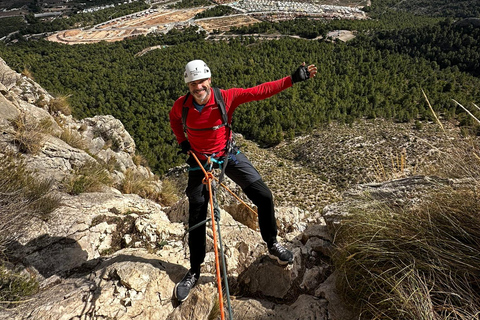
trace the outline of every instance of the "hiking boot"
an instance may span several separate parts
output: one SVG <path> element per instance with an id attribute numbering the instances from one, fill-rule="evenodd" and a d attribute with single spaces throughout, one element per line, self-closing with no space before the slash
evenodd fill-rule
<path id="1" fill-rule="evenodd" d="M 276 242 L 267 250 L 269 251 L 269 255 L 272 259 L 276 259 L 277 260 L 279 264 L 284 265 L 289 264 L 293 264 L 293 256 L 292 252 L 283 247 L 282 245 L 277 242 Z"/>
<path id="2" fill-rule="evenodd" d="M 195 273 L 191 273 L 190 269 L 180 282 L 176 284 L 174 292 L 175 294 L 176 299 L 181 302 L 185 301 L 188 297 L 191 290 L 195 285 L 196 284 L 198 279 Z"/>

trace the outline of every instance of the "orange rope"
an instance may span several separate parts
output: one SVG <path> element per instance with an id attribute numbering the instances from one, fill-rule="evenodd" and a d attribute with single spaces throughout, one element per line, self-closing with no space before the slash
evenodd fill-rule
<path id="1" fill-rule="evenodd" d="M 211 172 L 207 172 L 203 167 L 203 166 L 197 157 L 193 152 L 189 152 L 194 158 L 205 175 L 203 182 L 204 184 L 208 185 L 210 200 L 211 214 L 211 218 L 213 233 L 214 248 L 215 258 L 216 272 L 217 284 L 219 299 L 219 303 L 221 318 L 223 320 L 225 319 L 223 303 L 222 285 L 221 282 L 219 257 L 217 245 L 217 241 L 215 223 L 214 209 L 213 198 L 213 194 L 211 184 L 212 179 L 213 181 L 213 175 Z M 210 157 L 208 160 L 210 164 Z"/>
<path id="2" fill-rule="evenodd" d="M 231 190 L 224 184 L 219 182 L 219 179 L 215 177 L 214 177 L 217 182 L 223 187 L 233 196 L 246 207 L 252 212 L 256 215 L 258 215 L 256 211 L 254 210 L 246 203 L 241 199 Z"/>

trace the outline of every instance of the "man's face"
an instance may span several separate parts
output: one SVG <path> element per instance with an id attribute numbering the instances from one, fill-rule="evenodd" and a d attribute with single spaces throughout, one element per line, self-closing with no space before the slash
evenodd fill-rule
<path id="1" fill-rule="evenodd" d="M 206 103 L 210 97 L 211 79 L 212 78 L 207 78 L 189 82 L 188 84 L 189 90 L 192 95 L 197 103 L 202 105 Z"/>

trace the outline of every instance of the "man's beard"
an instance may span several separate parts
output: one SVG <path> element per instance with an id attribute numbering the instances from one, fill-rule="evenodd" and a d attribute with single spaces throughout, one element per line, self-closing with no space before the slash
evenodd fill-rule
<path id="1" fill-rule="evenodd" d="M 204 103 L 208 95 L 208 89 L 206 88 L 201 89 L 203 90 L 197 90 L 193 93 L 197 101 L 197 102 L 201 102 Z"/>

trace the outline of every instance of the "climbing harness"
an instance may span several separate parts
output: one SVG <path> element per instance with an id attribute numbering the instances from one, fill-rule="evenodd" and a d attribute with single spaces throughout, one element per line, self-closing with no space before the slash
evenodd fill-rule
<path id="1" fill-rule="evenodd" d="M 221 172 L 220 177 L 218 178 L 214 176 L 215 181 L 227 191 L 238 201 L 242 204 L 250 211 L 255 215 L 258 213 L 254 210 L 244 201 L 223 183 L 223 179 L 222 175 L 224 175 L 228 159 L 231 159 L 237 163 L 236 155 L 240 153 L 239 149 L 238 151 L 229 154 L 222 160 L 215 158 L 215 154 L 209 156 L 201 154 L 210 159 L 203 166 L 197 158 L 195 159 L 198 165 L 194 167 L 192 166 L 188 169 L 189 171 L 206 170 L 208 171 L 213 164 L 217 164 Z M 190 230 L 193 230 L 211 220 L 209 219 L 201 222 L 191 227 Z M 193 152 L 191 151 L 188 153 L 193 154 Z"/>
<path id="2" fill-rule="evenodd" d="M 220 258 L 221 258 L 223 273 L 223 277 L 225 285 L 225 290 L 229 315 L 229 319 L 233 320 L 228 283 L 225 259 L 222 242 L 219 221 L 220 223 L 220 210 L 215 195 L 215 180 L 212 172 L 213 168 L 213 164 L 210 160 L 210 156 L 207 161 L 209 164 L 209 168 L 205 169 L 194 152 L 189 152 L 196 161 L 203 172 L 205 176 L 202 182 L 208 186 L 211 211 L 211 217 L 208 219 L 190 228 L 188 231 L 189 232 L 210 220 L 212 224 L 213 236 L 215 258 L 217 285 L 221 318 L 223 320 L 225 319 L 223 303 L 223 295 L 220 271 Z M 218 251 L 217 238 L 216 233 L 218 233 L 218 240 L 220 247 L 220 255 Z"/>

